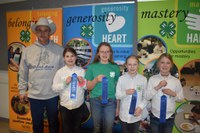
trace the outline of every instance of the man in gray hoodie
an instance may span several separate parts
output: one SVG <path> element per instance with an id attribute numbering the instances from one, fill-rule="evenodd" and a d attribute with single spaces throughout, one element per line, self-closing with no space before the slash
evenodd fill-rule
<path id="1" fill-rule="evenodd" d="M 43 133 L 44 127 L 43 123 L 44 115 L 45 110 L 48 118 L 49 128 L 49 133 L 59 133 L 58 112 L 58 93 L 55 93 L 52 89 L 52 84 L 54 76 L 57 70 L 64 65 L 63 57 L 62 59 L 63 48 L 55 43 L 49 39 L 52 34 L 56 31 L 56 26 L 52 20 L 42 17 L 36 22 L 38 23 L 31 25 L 31 29 L 38 39 L 35 43 L 27 47 L 23 50 L 21 59 L 20 63 L 19 76 L 19 82 L 18 87 L 20 95 L 20 101 L 23 102 L 29 99 L 31 112 L 33 127 L 33 133 Z"/>

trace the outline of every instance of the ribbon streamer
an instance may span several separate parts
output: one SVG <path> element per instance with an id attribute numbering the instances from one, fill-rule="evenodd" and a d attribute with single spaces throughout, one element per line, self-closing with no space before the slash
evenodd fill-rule
<path id="1" fill-rule="evenodd" d="M 77 83 L 78 80 L 77 79 L 77 74 L 75 73 L 73 73 L 72 76 L 71 87 L 70 98 L 72 99 L 76 99 Z"/>

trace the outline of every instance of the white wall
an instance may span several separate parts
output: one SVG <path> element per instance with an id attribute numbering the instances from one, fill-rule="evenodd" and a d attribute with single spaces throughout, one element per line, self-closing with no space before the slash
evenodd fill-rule
<path id="1" fill-rule="evenodd" d="M 7 118 L 8 120 L 9 116 L 9 95 L 8 80 L 8 71 L 2 71 L 1 69 L 0 74 L 0 117 L 3 118 Z"/>

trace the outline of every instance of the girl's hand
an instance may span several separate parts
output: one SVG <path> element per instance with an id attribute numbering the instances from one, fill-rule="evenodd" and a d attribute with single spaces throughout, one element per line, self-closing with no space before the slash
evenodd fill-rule
<path id="1" fill-rule="evenodd" d="M 162 80 L 162 82 L 161 80 L 159 84 L 160 88 L 161 88 L 166 86 L 167 84 L 168 83 L 164 80 Z"/>
<path id="2" fill-rule="evenodd" d="M 160 89 L 163 87 L 164 87 L 168 84 L 167 83 L 165 80 L 161 80 L 163 81 L 160 81 L 158 85 L 155 87 L 153 88 L 158 91 Z"/>
<path id="3" fill-rule="evenodd" d="M 168 95 L 171 96 L 175 97 L 176 95 L 176 93 L 170 89 L 166 88 L 165 87 L 162 91 L 163 93 Z"/>
<path id="4" fill-rule="evenodd" d="M 135 90 L 134 88 L 132 89 L 127 89 L 126 92 L 127 95 L 131 95 L 134 94 Z"/>
<path id="5" fill-rule="evenodd" d="M 68 76 L 66 79 L 66 85 L 68 85 L 71 81 L 71 76 Z"/>
<path id="6" fill-rule="evenodd" d="M 143 110 L 139 107 L 137 107 L 135 111 L 134 116 L 138 116 L 141 115 L 142 111 Z"/>
<path id="7" fill-rule="evenodd" d="M 102 78 L 106 76 L 104 75 L 99 75 L 95 78 L 96 82 L 102 82 Z"/>
<path id="8" fill-rule="evenodd" d="M 81 76 L 76 77 L 78 78 L 78 82 L 81 83 L 84 81 L 84 78 Z"/>
<path id="9" fill-rule="evenodd" d="M 78 76 L 78 82 L 80 83 L 78 83 L 80 87 L 84 86 L 86 82 L 82 76 Z"/>

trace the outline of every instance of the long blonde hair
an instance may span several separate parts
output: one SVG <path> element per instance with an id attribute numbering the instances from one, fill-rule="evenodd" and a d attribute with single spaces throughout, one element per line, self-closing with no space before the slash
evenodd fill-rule
<path id="1" fill-rule="evenodd" d="M 163 53 L 162 56 L 161 54 L 157 61 L 157 68 L 159 68 L 158 65 L 161 59 L 165 57 L 169 59 L 171 63 L 171 67 L 170 72 L 171 70 L 174 65 L 174 63 L 171 55 L 167 53 Z"/>
<path id="2" fill-rule="evenodd" d="M 96 63 L 100 61 L 99 54 L 98 56 L 99 51 L 102 46 L 106 46 L 109 47 L 111 55 L 110 53 L 110 55 L 109 62 L 113 64 L 115 64 L 114 61 L 113 56 L 113 52 L 112 48 L 109 43 L 105 42 L 101 42 L 97 48 L 97 49 L 94 59 L 92 63 Z"/>

